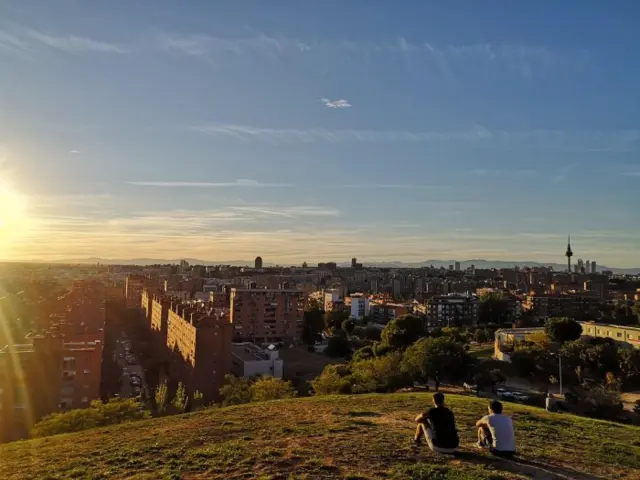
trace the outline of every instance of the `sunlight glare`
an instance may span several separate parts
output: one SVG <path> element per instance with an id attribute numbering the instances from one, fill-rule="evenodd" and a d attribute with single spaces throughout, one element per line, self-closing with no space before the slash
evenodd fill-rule
<path id="1" fill-rule="evenodd" d="M 22 231 L 26 221 L 26 201 L 24 197 L 6 181 L 0 179 L 0 244 L 7 246 L 8 241 L 14 238 Z"/>

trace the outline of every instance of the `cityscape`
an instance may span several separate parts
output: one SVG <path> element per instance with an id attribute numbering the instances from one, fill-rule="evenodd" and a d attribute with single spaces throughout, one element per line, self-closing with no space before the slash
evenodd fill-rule
<path id="1" fill-rule="evenodd" d="M 0 335 L 0 479 L 341 480 L 601 480 L 640 480 L 640 227 L 638 223 L 640 130 L 639 85 L 640 2 L 403 1 L 395 2 L 336 1 L 106 2 L 0 0 Z"/>

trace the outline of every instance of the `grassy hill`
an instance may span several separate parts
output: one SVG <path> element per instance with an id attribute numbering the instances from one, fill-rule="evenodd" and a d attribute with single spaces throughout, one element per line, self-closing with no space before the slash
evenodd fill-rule
<path id="1" fill-rule="evenodd" d="M 448 394 L 447 400 L 457 417 L 463 452 L 459 457 L 439 456 L 411 443 L 414 428 L 413 417 L 430 403 L 429 393 L 320 397 L 253 404 L 205 411 L 5 445 L 0 448 L 0 479 L 65 479 L 69 478 L 106 479 L 344 479 L 457 479 L 575 478 L 580 479 L 609 478 L 640 479 L 640 428 L 565 415 L 549 414 L 539 409 L 506 403 L 506 412 L 514 416 L 520 456 L 514 461 L 499 460 L 475 449 L 476 434 L 473 424 L 486 410 L 486 400 Z"/>

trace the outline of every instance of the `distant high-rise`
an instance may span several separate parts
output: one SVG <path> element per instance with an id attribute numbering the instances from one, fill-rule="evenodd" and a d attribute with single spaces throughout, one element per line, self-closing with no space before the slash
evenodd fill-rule
<path id="1" fill-rule="evenodd" d="M 351 266 L 352 268 L 356 268 L 357 264 L 357 258 L 355 257 L 354 256 L 351 260 Z"/>
<path id="2" fill-rule="evenodd" d="M 461 267 L 461 265 L 459 261 L 456 261 L 455 264 L 455 271 L 460 271 Z"/>
<path id="3" fill-rule="evenodd" d="M 591 260 L 586 260 L 585 265 L 585 273 L 589 274 L 591 272 L 590 261 Z"/>
<path id="4" fill-rule="evenodd" d="M 596 261 L 592 261 L 591 264 L 591 273 L 593 273 L 593 274 L 597 273 L 597 266 Z"/>
<path id="5" fill-rule="evenodd" d="M 567 258 L 568 266 L 568 272 L 571 273 L 571 258 L 573 255 L 573 254 L 570 243 L 570 236 L 569 234 L 567 249 L 565 254 Z"/>
<path id="6" fill-rule="evenodd" d="M 256 269 L 262 269 L 263 267 L 263 262 L 262 257 L 259 256 L 255 258 L 255 265 L 254 265 Z"/>

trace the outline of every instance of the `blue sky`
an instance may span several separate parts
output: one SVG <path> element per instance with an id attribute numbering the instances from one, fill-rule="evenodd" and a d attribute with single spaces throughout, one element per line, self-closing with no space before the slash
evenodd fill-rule
<path id="1" fill-rule="evenodd" d="M 572 234 L 575 256 L 614 266 L 639 265 L 640 86 L 640 5 L 636 2 L 446 2 L 408 1 L 395 2 L 197 1 L 113 2 L 0 0 L 0 179 L 5 187 L 4 228 L 0 229 L 0 257 L 16 259 L 195 257 L 210 260 L 250 259 L 259 254 L 271 262 L 294 263 L 357 257 L 363 261 L 488 258 L 561 262 L 568 232 Z"/>

